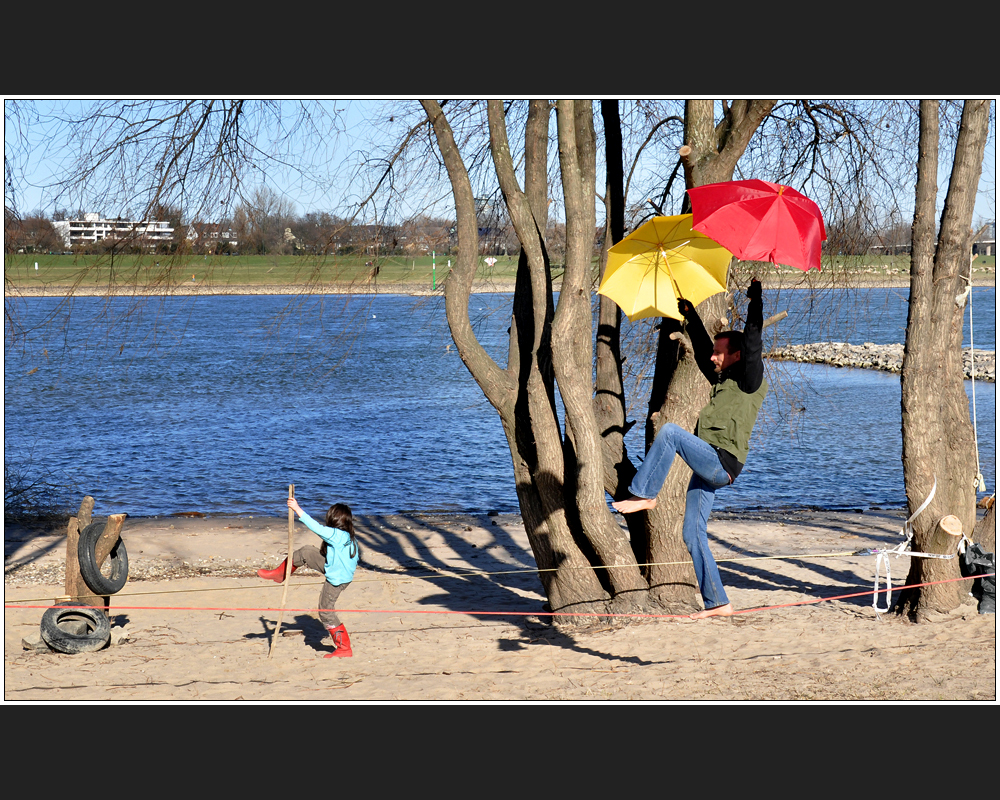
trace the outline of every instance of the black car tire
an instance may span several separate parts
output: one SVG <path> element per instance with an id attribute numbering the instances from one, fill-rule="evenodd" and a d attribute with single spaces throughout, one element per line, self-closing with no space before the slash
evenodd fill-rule
<path id="1" fill-rule="evenodd" d="M 41 621 L 41 637 L 49 647 L 61 653 L 74 654 L 97 651 L 107 646 L 110 640 L 110 622 L 101 609 L 81 606 L 74 601 L 67 601 L 46 610 Z M 78 623 L 74 627 L 79 628 L 82 621 L 87 632 L 77 633 L 62 627 L 68 623 Z"/>
<path id="2" fill-rule="evenodd" d="M 106 577 L 100 570 L 96 558 L 96 544 L 104 529 L 104 523 L 91 523 L 79 535 L 78 556 L 80 572 L 89 589 L 97 595 L 104 596 L 116 593 L 124 587 L 128 576 L 128 557 L 124 542 L 120 537 L 108 556 L 111 561 L 111 575 Z"/>

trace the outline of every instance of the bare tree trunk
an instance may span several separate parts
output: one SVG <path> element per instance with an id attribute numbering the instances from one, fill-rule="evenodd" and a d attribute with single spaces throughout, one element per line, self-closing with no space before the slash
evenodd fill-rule
<path id="1" fill-rule="evenodd" d="M 456 204 L 458 243 L 456 262 L 445 286 L 447 317 L 459 354 L 486 396 L 498 411 L 510 447 L 522 515 L 540 572 L 539 576 L 553 610 L 603 611 L 606 594 L 576 542 L 567 515 L 562 443 L 554 407 L 548 349 L 551 313 L 550 280 L 542 235 L 545 225 L 534 218 L 532 201 L 541 212 L 548 203 L 538 201 L 538 158 L 543 159 L 541 173 L 544 187 L 544 144 L 535 143 L 529 166 L 529 194 L 522 193 L 516 185 L 502 117 L 502 105 L 490 103 L 491 150 L 511 216 L 522 244 L 512 325 L 511 360 L 506 371 L 497 366 L 476 339 L 469 321 L 468 304 L 478 259 L 478 229 L 471 185 L 448 122 L 439 104 L 429 99 L 421 102 L 433 127 L 449 175 Z M 547 128 L 547 116 L 539 105 L 534 105 L 528 136 L 543 136 Z"/>
<path id="2" fill-rule="evenodd" d="M 938 150 L 938 102 L 921 100 L 917 189 L 912 235 L 910 300 L 901 382 L 903 466 L 907 497 L 911 513 L 927 499 L 936 481 L 934 499 L 914 521 L 914 549 L 930 553 L 941 547 L 935 533 L 941 519 L 954 514 L 966 535 L 971 535 L 975 521 L 975 442 L 964 385 L 961 350 L 965 296 L 970 267 L 971 221 L 987 135 L 990 101 L 966 100 L 939 233 L 935 244 L 935 199 L 937 194 Z M 933 612 L 946 612 L 958 606 L 968 588 L 954 581 L 903 591 L 898 598 L 896 610 L 918 620 Z M 913 558 L 907 580 L 908 585 L 959 578 L 959 560 Z"/>
<path id="3" fill-rule="evenodd" d="M 543 236 L 548 215 L 547 158 L 549 107 L 546 100 L 530 102 L 525 145 L 525 187 L 523 193 L 517 183 L 507 137 L 501 101 L 488 101 L 491 149 L 501 189 L 522 248 L 515 291 L 508 372 L 517 379 L 518 391 L 513 422 L 513 435 L 507 435 L 515 462 L 524 462 L 523 477 L 518 477 L 518 492 L 523 521 L 539 566 L 554 571 L 540 574 L 553 610 L 602 611 L 606 593 L 599 576 L 594 574 L 574 535 L 572 499 L 568 491 L 563 440 L 556 413 L 552 342 L 553 307 L 551 274 Z"/>
<path id="4" fill-rule="evenodd" d="M 626 421 L 626 401 L 622 374 L 621 333 L 622 312 L 617 304 L 606 295 L 598 295 L 598 326 L 595 351 L 595 387 L 594 408 L 602 440 L 606 492 L 615 500 L 625 499 L 636 470 L 628 456 L 624 438 L 633 424 Z M 623 151 L 619 100 L 604 100 L 601 104 L 604 127 L 606 172 L 605 205 L 607 222 L 601 258 L 599 279 L 603 279 L 609 248 L 624 238 L 625 214 Z M 631 547 L 636 563 L 645 563 L 647 554 L 646 529 L 637 515 L 626 515 Z M 648 570 L 643 568 L 642 573 L 647 576 Z"/>
<path id="5" fill-rule="evenodd" d="M 607 568 L 607 578 L 619 611 L 644 602 L 646 586 L 626 538 L 606 503 L 601 438 L 593 405 L 591 297 L 593 244 L 596 225 L 594 198 L 596 174 L 596 144 L 591 101 L 558 101 L 557 113 L 560 163 L 566 207 L 566 266 L 552 327 L 555 374 L 565 408 L 568 443 L 573 455 L 567 457 L 567 481 L 575 479 L 575 504 L 581 531 L 603 566 Z"/>
<path id="6" fill-rule="evenodd" d="M 649 569 L 651 594 L 663 608 L 681 613 L 700 608 L 696 579 L 687 549 L 682 540 L 682 525 L 691 470 L 677 458 L 657 499 L 657 507 L 645 514 L 648 548 L 647 561 L 655 565 Z M 685 125 L 685 143 L 681 155 L 688 187 L 729 180 L 751 137 L 775 104 L 774 100 L 741 100 L 725 110 L 722 121 L 716 124 L 713 100 L 690 100 L 686 102 Z M 691 354 L 683 351 L 670 336 L 681 331 L 680 323 L 670 319 L 661 321 L 656 365 L 646 427 L 647 449 L 661 426 L 669 422 L 693 431 L 700 411 L 709 400 L 709 385 L 700 372 Z M 726 294 L 707 298 L 697 309 L 710 334 L 719 332 L 712 321 L 721 318 L 726 309 Z M 689 201 L 685 199 L 685 212 L 689 211 Z"/>

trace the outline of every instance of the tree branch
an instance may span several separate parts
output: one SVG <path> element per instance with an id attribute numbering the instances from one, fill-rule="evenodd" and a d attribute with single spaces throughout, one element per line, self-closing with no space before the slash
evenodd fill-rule
<path id="1" fill-rule="evenodd" d="M 422 100 L 421 103 L 433 128 L 451 183 L 456 205 L 458 236 L 458 252 L 455 265 L 445 284 L 446 312 L 453 337 L 461 357 L 491 403 L 498 408 L 511 403 L 513 399 L 514 384 L 481 345 L 475 335 L 469 318 L 468 303 L 477 267 L 478 235 L 474 197 L 468 175 L 454 140 L 451 128 L 439 104 L 433 100 Z"/>

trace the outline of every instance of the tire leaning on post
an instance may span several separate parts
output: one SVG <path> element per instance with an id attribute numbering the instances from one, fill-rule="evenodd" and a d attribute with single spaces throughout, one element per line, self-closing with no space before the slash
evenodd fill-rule
<path id="1" fill-rule="evenodd" d="M 111 575 L 106 577 L 101 571 L 96 556 L 97 543 L 106 526 L 100 522 L 88 525 L 79 535 L 78 557 L 81 576 L 91 591 L 100 596 L 115 594 L 124 587 L 128 576 L 128 557 L 124 542 L 120 537 L 108 555 L 111 562 Z"/>

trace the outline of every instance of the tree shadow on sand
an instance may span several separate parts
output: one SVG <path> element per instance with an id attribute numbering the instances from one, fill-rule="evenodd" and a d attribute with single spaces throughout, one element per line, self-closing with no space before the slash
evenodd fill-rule
<path id="1" fill-rule="evenodd" d="M 499 651 L 512 652 L 536 645 L 555 646 L 604 659 L 638 665 L 656 663 L 633 657 L 623 657 L 593 649 L 581 643 L 578 637 L 582 633 L 611 629 L 604 621 L 580 630 L 569 631 L 553 626 L 533 555 L 514 538 L 509 528 L 521 525 L 518 515 L 433 515 L 414 514 L 390 517 L 370 516 L 357 520 L 355 527 L 362 544 L 393 560 L 392 567 L 365 565 L 366 569 L 393 579 L 405 575 L 407 579 L 433 580 L 442 590 L 418 600 L 422 607 L 452 611 L 483 622 L 502 620 L 515 628 L 517 635 L 512 637 L 507 627 L 498 635 L 497 644 Z"/>
<path id="2" fill-rule="evenodd" d="M 508 528 L 521 524 L 518 515 L 450 515 L 414 514 L 390 517 L 372 516 L 356 519 L 356 529 L 363 548 L 363 567 L 390 580 L 400 579 L 433 581 L 441 589 L 416 601 L 424 608 L 452 611 L 482 622 L 502 620 L 517 631 L 512 637 L 507 626 L 497 635 L 498 650 L 511 653 L 534 645 L 553 646 L 612 661 L 641 665 L 657 663 L 597 650 L 587 644 L 584 636 L 614 630 L 616 624 L 597 617 L 593 624 L 569 629 L 553 624 L 531 552 L 515 539 Z M 800 583 L 776 571 L 753 567 L 754 577 L 762 588 L 801 589 Z M 631 624 L 655 624 L 655 621 L 636 621 Z M 374 552 L 365 560 L 365 547 Z M 734 580 L 743 578 L 733 571 Z"/>
<path id="3" fill-rule="evenodd" d="M 606 652 L 590 646 L 595 633 L 613 632 L 622 624 L 598 616 L 592 625 L 570 628 L 553 624 L 531 550 L 516 535 L 521 522 L 518 515 L 414 513 L 388 516 L 372 515 L 355 517 L 355 528 L 362 547 L 362 560 L 355 580 L 422 581 L 438 586 L 416 602 L 429 613 L 425 622 L 419 613 L 407 618 L 407 627 L 445 633 L 448 627 L 438 625 L 430 614 L 444 610 L 484 623 L 505 622 L 497 628 L 496 641 L 499 652 L 519 652 L 534 646 L 553 646 L 613 662 L 640 665 L 670 662 L 669 656 L 658 662 Z M 866 546 L 897 545 L 898 535 L 887 531 L 892 524 L 862 516 L 824 515 L 800 523 L 795 530 L 807 535 L 782 562 L 769 560 L 768 542 L 743 544 L 724 535 L 709 535 L 727 586 L 766 592 L 785 591 L 801 594 L 804 599 L 817 599 L 817 584 L 826 595 L 844 594 L 835 587 L 867 589 L 871 582 L 859 579 L 856 560 L 846 565 L 834 559 L 813 560 L 801 549 L 835 537 L 845 539 L 845 553 Z M 282 625 L 282 636 L 303 636 L 306 644 L 322 654 L 332 650 L 325 627 L 313 616 L 301 614 Z M 270 644 L 276 620 L 261 618 L 261 633 L 248 634 L 248 638 L 266 638 Z M 870 600 L 862 596 L 844 601 L 860 607 L 870 605 Z M 790 575 L 783 563 L 816 576 Z M 638 620 L 629 624 L 655 624 L 663 620 Z M 726 562 L 726 558 L 762 559 Z M 720 515 L 723 526 L 728 515 Z M 895 521 L 898 511 L 889 515 Z"/>

